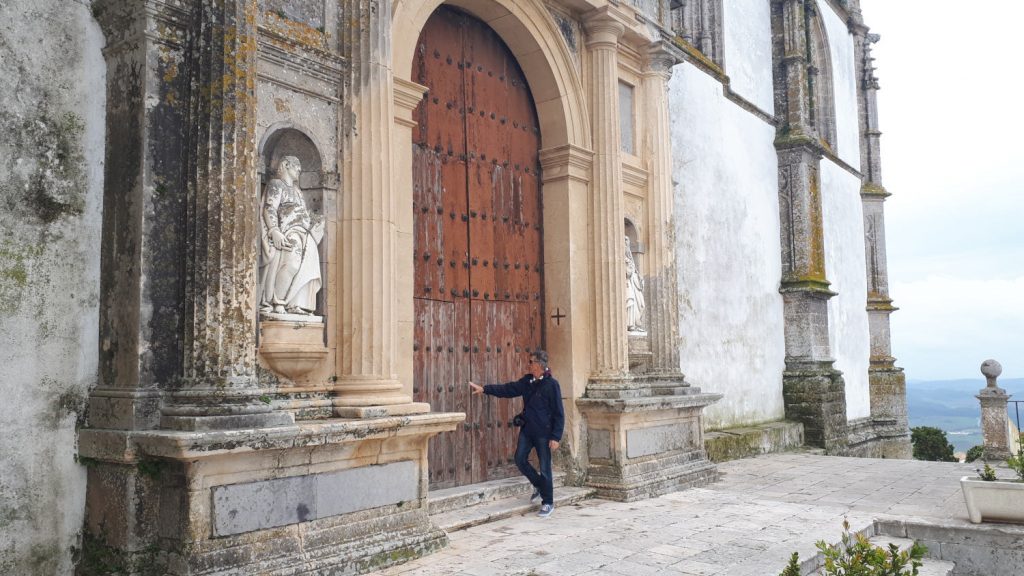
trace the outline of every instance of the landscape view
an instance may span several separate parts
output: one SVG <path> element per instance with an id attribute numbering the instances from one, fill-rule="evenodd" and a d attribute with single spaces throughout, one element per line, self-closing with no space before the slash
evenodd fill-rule
<path id="1" fill-rule="evenodd" d="M 985 380 L 980 377 L 976 379 L 947 380 L 939 381 L 907 380 L 907 399 L 910 427 L 929 426 L 944 430 L 957 453 L 965 452 L 973 446 L 982 444 L 982 434 L 980 424 L 980 406 L 976 395 L 980 389 L 985 388 Z M 1014 400 L 1024 401 L 1024 378 L 999 380 L 998 385 L 1010 394 L 1009 414 L 1011 421 L 1018 422 L 1015 406 L 1020 407 L 1020 417 L 1024 419 L 1024 402 L 1018 405 L 1013 404 Z"/>

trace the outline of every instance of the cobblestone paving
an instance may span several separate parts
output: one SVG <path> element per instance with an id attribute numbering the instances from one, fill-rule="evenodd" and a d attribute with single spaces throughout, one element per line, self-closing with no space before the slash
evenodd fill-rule
<path id="1" fill-rule="evenodd" d="M 846 517 L 854 530 L 868 526 L 875 517 L 928 518 L 967 524 L 967 517 L 958 479 L 974 472 L 974 465 L 962 464 L 832 457 L 806 454 L 780 454 L 729 462 L 718 466 L 723 479 L 707 488 L 692 489 L 630 504 L 592 499 L 573 506 L 557 508 L 552 516 L 543 520 L 532 513 L 450 534 L 450 547 L 436 554 L 374 573 L 378 576 L 431 576 L 580 575 L 613 576 L 684 575 L 773 576 L 781 571 L 793 550 L 805 558 L 815 555 L 815 540 L 837 541 Z"/>

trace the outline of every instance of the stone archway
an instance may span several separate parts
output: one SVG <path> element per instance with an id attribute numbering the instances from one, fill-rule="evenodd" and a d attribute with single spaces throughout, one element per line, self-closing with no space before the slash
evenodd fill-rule
<path id="1" fill-rule="evenodd" d="M 591 177 L 590 124 L 586 109 L 582 80 L 570 50 L 549 11 L 540 1 L 458 0 L 444 4 L 461 9 L 482 21 L 500 37 L 519 64 L 531 91 L 540 129 L 543 210 L 542 214 L 544 282 L 541 298 L 545 340 L 552 367 L 561 384 L 567 407 L 566 445 L 575 453 L 580 447 L 572 440 L 578 436 L 581 420 L 572 400 L 583 394 L 591 368 L 591 334 L 592 312 L 589 306 L 588 221 L 587 199 Z M 396 120 L 394 170 L 396 205 L 400 212 L 411 214 L 414 187 L 411 177 L 413 171 L 412 142 L 418 124 L 412 113 L 425 89 L 411 74 L 418 38 L 429 16 L 443 3 L 436 0 L 404 0 L 395 6 L 392 30 Z M 408 283 L 400 288 L 398 341 L 412 349 L 415 329 L 414 288 L 411 276 Z M 398 257 L 412 256 L 415 230 L 411 220 L 399 221 Z M 413 354 L 399 355 L 396 364 L 398 375 L 411 394 L 414 377 Z M 410 271 L 414 262 L 406 260 Z M 515 376 L 508 372 L 503 378 Z"/>

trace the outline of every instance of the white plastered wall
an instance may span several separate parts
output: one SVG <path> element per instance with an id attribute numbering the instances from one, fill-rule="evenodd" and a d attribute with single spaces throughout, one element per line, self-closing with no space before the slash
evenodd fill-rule
<path id="1" fill-rule="evenodd" d="M 821 160 L 821 175 L 824 235 L 826 258 L 826 275 L 837 295 L 829 301 L 830 343 L 836 368 L 842 371 L 846 387 L 847 417 L 851 420 L 870 416 L 868 373 L 870 353 L 870 338 L 866 308 L 867 288 L 862 205 L 860 195 L 861 182 L 858 177 L 826 158 Z M 836 152 L 840 159 L 855 168 L 860 168 L 859 128 L 856 86 L 856 64 L 853 38 L 846 25 L 826 2 L 818 1 L 826 31 L 831 59 L 836 125 Z"/>
<path id="2" fill-rule="evenodd" d="M 0 242 L 0 366 L 6 367 L 0 385 L 0 574 L 72 574 L 72 550 L 79 548 L 85 508 L 86 468 L 76 462 L 76 422 L 81 416 L 89 388 L 95 384 L 98 358 L 99 257 L 104 143 L 105 64 L 101 52 L 105 40 L 86 3 L 60 0 L 8 0 L 0 3 L 0 72 L 6 80 L 0 88 L 0 188 L 6 201 L 14 203 L 0 214 L 4 235 Z M 27 190 L 33 181 L 55 197 L 54 212 L 37 211 Z"/>
<path id="3" fill-rule="evenodd" d="M 867 294 L 864 241 L 863 216 L 860 194 L 860 179 L 828 160 L 821 160 L 821 179 L 826 276 L 831 283 L 830 288 L 839 294 L 828 302 L 830 343 L 835 362 L 835 368 L 843 372 L 846 389 L 847 415 L 849 420 L 870 416 L 868 373 L 870 350 L 868 319 L 866 310 Z"/>
<path id="4" fill-rule="evenodd" d="M 765 112 L 772 114 L 774 109 L 771 26 L 770 21 L 770 3 L 762 0 L 728 0 L 723 3 L 723 22 L 725 65 L 732 90 Z"/>
<path id="5" fill-rule="evenodd" d="M 860 169 L 859 122 L 856 85 L 856 69 L 854 40 L 846 25 L 826 2 L 819 2 L 819 11 L 822 17 L 827 35 L 832 68 L 832 80 L 834 95 L 834 106 L 836 122 L 836 151 L 839 158 L 855 168 Z"/>
<path id="6" fill-rule="evenodd" d="M 676 253 L 679 270 L 680 302 L 681 367 L 690 382 L 705 391 L 725 394 L 723 399 L 705 410 L 707 428 L 719 428 L 780 419 L 785 415 L 781 391 L 785 352 L 782 296 L 778 293 L 781 275 L 780 232 L 777 183 L 777 157 L 773 144 L 776 129 L 724 97 L 721 84 L 695 67 L 684 64 L 675 68 L 669 87 L 676 221 Z M 764 55 L 768 62 L 749 62 L 751 69 L 762 65 L 770 69 L 770 54 Z M 730 63 L 736 63 L 741 54 L 732 54 Z"/>

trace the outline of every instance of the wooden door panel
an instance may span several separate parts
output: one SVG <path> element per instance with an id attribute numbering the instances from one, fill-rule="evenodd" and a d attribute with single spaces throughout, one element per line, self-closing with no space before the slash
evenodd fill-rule
<path id="1" fill-rule="evenodd" d="M 419 130 L 414 134 L 414 140 L 438 152 L 459 157 L 465 153 L 465 132 L 462 117 L 465 101 L 465 90 L 461 83 L 462 39 L 462 25 L 456 20 L 444 18 L 430 18 L 425 25 L 418 44 L 412 74 L 414 80 L 428 88 L 425 98 L 414 112 L 414 118 L 418 123 Z"/>
<path id="2" fill-rule="evenodd" d="M 414 394 L 418 401 L 428 402 L 434 411 L 455 411 L 458 405 L 455 395 L 454 350 L 455 307 L 453 303 L 421 299 L 414 299 L 415 312 L 414 377 Z M 430 484 L 436 487 L 454 486 L 456 479 L 454 466 L 460 456 L 457 444 L 436 436 L 430 440 L 429 451 L 430 455 L 429 470 Z"/>
<path id="3" fill-rule="evenodd" d="M 473 360 L 470 321 L 471 311 L 468 299 L 460 298 L 454 303 L 455 321 L 455 362 L 454 371 L 456 378 L 455 411 L 465 413 L 467 417 L 466 421 L 454 432 L 437 436 L 456 445 L 455 474 L 456 485 L 475 484 L 474 467 L 477 439 L 474 429 L 474 418 L 480 398 L 471 395 L 466 382 L 474 379 L 472 370 Z"/>
<path id="4" fill-rule="evenodd" d="M 412 77 L 430 90 L 413 115 L 420 127 L 413 134 L 414 238 L 416 315 L 414 389 L 418 401 L 430 401 L 433 409 L 466 412 L 467 420 L 458 430 L 435 437 L 430 446 L 430 480 L 432 489 L 517 475 L 513 459 L 518 433 L 510 421 L 520 409 L 522 401 L 470 396 L 464 381 L 495 383 L 517 378 L 526 371 L 526 352 L 543 346 L 542 300 L 533 297 L 542 283 L 538 158 L 539 140 L 535 110 L 526 82 L 515 60 L 495 32 L 479 21 L 453 8 L 441 7 L 431 16 L 420 37 Z"/>

